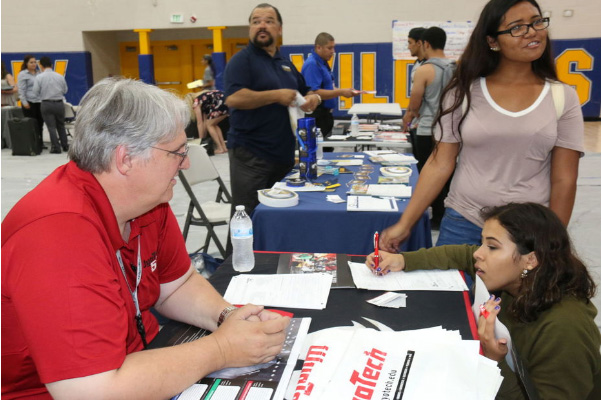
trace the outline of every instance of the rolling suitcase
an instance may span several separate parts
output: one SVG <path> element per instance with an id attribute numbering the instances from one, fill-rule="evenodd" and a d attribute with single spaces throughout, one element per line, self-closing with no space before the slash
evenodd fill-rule
<path id="1" fill-rule="evenodd" d="M 14 118 L 8 121 L 9 128 L 12 147 L 12 155 L 36 156 L 40 154 L 42 150 L 38 141 L 39 141 L 38 127 L 34 118 Z"/>

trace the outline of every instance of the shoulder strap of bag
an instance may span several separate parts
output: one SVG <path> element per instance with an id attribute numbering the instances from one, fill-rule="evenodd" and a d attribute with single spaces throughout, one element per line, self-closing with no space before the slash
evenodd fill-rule
<path id="1" fill-rule="evenodd" d="M 562 82 L 551 82 L 551 90 L 556 113 L 557 120 L 559 120 L 563 114 L 565 103 L 564 88 Z"/>

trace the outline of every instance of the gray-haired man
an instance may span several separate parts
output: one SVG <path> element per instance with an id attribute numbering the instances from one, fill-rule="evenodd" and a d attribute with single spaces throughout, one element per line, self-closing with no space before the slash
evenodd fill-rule
<path id="1" fill-rule="evenodd" d="M 171 199 L 179 169 L 188 169 L 187 141 L 184 129 L 190 118 L 186 103 L 172 94 L 137 81 L 105 79 L 94 86 L 82 99 L 75 128 L 75 137 L 69 153 L 71 161 L 56 170 L 17 204 L 2 222 L 2 398 L 92 398 L 97 399 L 170 398 L 211 372 L 227 367 L 240 367 L 270 361 L 281 350 L 288 319 L 249 304 L 237 310 L 224 300 L 203 277 L 192 268 L 178 224 L 167 202 Z M 154 306 L 163 316 L 213 331 L 210 335 L 182 345 L 139 352 L 158 334 L 158 324 L 149 309 Z"/>

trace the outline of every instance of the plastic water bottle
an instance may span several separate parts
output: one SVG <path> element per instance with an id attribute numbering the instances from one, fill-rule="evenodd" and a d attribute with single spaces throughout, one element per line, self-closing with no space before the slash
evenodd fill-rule
<path id="1" fill-rule="evenodd" d="M 233 269 L 239 272 L 247 272 L 253 269 L 255 262 L 253 250 L 253 233 L 252 222 L 250 218 L 246 213 L 244 205 L 238 205 L 235 209 L 236 211 L 230 222 L 231 239 L 233 248 Z"/>
<path id="2" fill-rule="evenodd" d="M 323 147 L 319 145 L 321 145 L 324 141 L 324 137 L 323 136 L 320 128 L 316 128 L 316 158 L 319 160 L 323 158 Z"/>
<path id="3" fill-rule="evenodd" d="M 351 135 L 354 136 L 358 136 L 359 134 L 359 119 L 357 115 L 358 114 L 353 114 L 351 121 Z"/>

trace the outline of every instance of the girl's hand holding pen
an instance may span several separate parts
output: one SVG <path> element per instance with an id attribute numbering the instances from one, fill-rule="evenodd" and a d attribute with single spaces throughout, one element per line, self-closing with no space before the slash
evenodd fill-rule
<path id="1" fill-rule="evenodd" d="M 399 254 L 390 253 L 385 251 L 379 250 L 379 262 L 377 267 L 374 252 L 367 256 L 365 264 L 374 274 L 379 275 L 385 275 L 391 272 L 399 271 L 404 270 L 405 266 L 405 261 L 403 255 Z"/>

